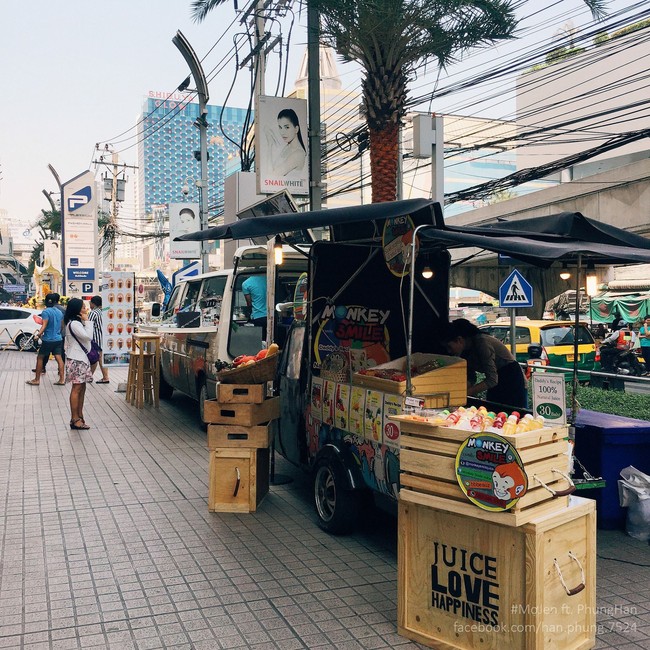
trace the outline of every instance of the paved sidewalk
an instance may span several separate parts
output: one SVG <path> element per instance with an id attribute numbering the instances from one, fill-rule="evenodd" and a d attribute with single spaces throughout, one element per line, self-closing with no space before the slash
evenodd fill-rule
<path id="1" fill-rule="evenodd" d="M 273 486 L 256 513 L 243 515 L 209 513 L 207 509 L 208 454 L 192 401 L 180 395 L 158 409 L 135 410 L 116 390 L 118 380 L 126 381 L 126 369 L 112 369 L 111 384 L 88 386 L 85 413 L 90 431 L 69 430 L 68 387 L 54 387 L 53 365 L 38 388 L 25 385 L 35 361 L 33 354 L 2 350 L 0 364 L 0 648 L 109 648 L 113 649 L 324 648 L 421 648 L 396 632 L 396 519 L 380 512 L 374 513 L 357 534 L 344 538 L 328 536 L 316 526 L 306 478 L 279 458 L 276 470 L 295 479 L 291 483 Z M 598 648 L 650 649 L 650 556 L 648 545 L 629 538 L 621 531 L 598 531 Z"/>

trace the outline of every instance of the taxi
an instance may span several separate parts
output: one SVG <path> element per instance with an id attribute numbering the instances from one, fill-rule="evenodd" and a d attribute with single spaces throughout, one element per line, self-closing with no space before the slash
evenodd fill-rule
<path id="1" fill-rule="evenodd" d="M 516 350 L 516 359 L 521 363 L 527 363 L 528 357 L 528 346 L 532 344 L 539 344 L 543 347 L 542 356 L 547 365 L 557 368 L 564 368 L 568 371 L 573 371 L 575 350 L 574 343 L 575 322 L 570 321 L 526 320 L 516 322 L 515 330 Z M 581 322 L 578 326 L 578 370 L 594 370 L 599 368 L 599 357 L 595 340 L 586 323 Z M 491 335 L 510 347 L 510 322 L 494 323 L 478 327 L 481 331 Z M 579 379 L 589 379 L 588 375 L 584 374 Z"/>

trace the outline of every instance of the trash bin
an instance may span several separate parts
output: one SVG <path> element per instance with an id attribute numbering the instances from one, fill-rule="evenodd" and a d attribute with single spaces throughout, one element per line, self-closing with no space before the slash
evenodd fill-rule
<path id="1" fill-rule="evenodd" d="M 619 505 L 618 482 L 621 470 L 631 464 L 646 474 L 650 473 L 650 421 L 638 420 L 586 410 L 580 410 L 577 416 L 576 425 L 575 455 L 592 475 L 605 479 L 607 485 L 603 488 L 580 490 L 580 495 L 596 500 L 598 529 L 625 529 L 626 510 Z"/>

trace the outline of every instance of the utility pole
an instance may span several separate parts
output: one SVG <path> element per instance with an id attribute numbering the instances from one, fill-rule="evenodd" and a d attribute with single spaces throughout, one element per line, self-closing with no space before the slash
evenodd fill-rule
<path id="1" fill-rule="evenodd" d="M 126 169 L 131 169 L 136 170 L 138 166 L 133 166 L 125 164 L 120 165 L 118 153 L 110 149 L 108 145 L 105 145 L 105 151 L 111 152 L 111 163 L 104 161 L 104 156 L 101 154 L 99 160 L 92 161 L 97 165 L 103 165 L 109 168 L 112 172 L 112 178 L 109 178 L 107 174 L 101 175 L 104 182 L 104 191 L 110 187 L 110 202 L 111 202 L 109 227 L 112 231 L 111 236 L 110 265 L 112 271 L 115 267 L 116 241 L 116 236 L 118 231 L 117 218 L 119 211 L 119 205 L 124 199 L 124 188 L 126 181 L 125 173 Z M 118 178 L 120 173 L 122 173 L 122 179 Z"/>
<path id="2" fill-rule="evenodd" d="M 308 63 L 308 95 L 309 129 L 310 185 L 309 190 L 311 211 L 322 209 L 321 160 L 320 70 L 319 59 L 320 55 L 319 40 L 319 12 L 313 7 L 313 3 L 308 3 L 307 9 Z"/>

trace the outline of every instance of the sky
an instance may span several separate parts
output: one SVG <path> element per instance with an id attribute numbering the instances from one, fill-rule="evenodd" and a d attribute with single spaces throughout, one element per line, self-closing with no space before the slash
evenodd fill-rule
<path id="1" fill-rule="evenodd" d="M 180 28 L 198 55 L 208 76 L 232 47 L 235 34 L 242 31 L 237 25 L 215 46 L 225 27 L 235 18 L 233 3 L 227 2 L 198 25 L 190 17 L 190 0 L 112 0 L 108 2 L 81 0 L 33 0 L 26 4 L 5 0 L 0 3 L 0 75 L 3 91 L 0 106 L 0 207 L 29 226 L 49 205 L 41 190 L 54 191 L 58 188 L 47 164 L 57 169 L 63 183 L 90 168 L 95 156 L 95 143 L 111 143 L 120 153 L 120 161 L 132 165 L 138 164 L 134 133 L 145 95 L 150 91 L 172 92 L 189 73 L 187 66 L 171 39 Z M 557 28 L 566 14 L 578 25 L 590 22 L 590 15 L 580 0 L 562 0 L 554 14 L 554 25 L 547 15 L 536 30 L 522 31 L 522 38 L 460 63 L 441 76 L 442 84 L 447 74 L 462 74 L 498 55 L 513 51 Z M 286 89 L 291 90 L 305 46 L 304 26 L 306 15 L 296 16 Z M 232 82 L 235 66 L 233 61 L 210 84 L 210 103 L 221 105 Z M 245 106 L 248 100 L 247 75 L 241 75 L 228 102 L 231 106 Z M 356 69 L 339 65 L 345 85 L 358 82 Z M 553 3 L 529 0 L 527 13 Z M 416 80 L 417 85 L 431 83 L 436 75 L 433 66 L 427 77 Z M 613 0 L 609 3 L 610 11 L 633 3 Z M 267 91 L 276 84 L 267 80 Z M 248 53 L 243 45 L 242 56 Z"/>

